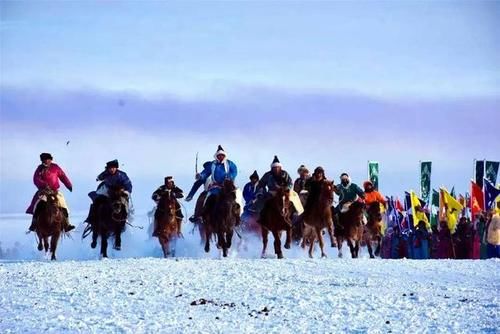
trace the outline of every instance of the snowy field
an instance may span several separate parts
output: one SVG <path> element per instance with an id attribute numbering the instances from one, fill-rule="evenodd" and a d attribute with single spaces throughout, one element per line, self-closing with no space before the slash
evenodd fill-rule
<path id="1" fill-rule="evenodd" d="M 186 333 L 195 332 L 214 333 L 267 332 L 278 333 L 344 332 L 361 333 L 471 333 L 476 332 L 499 333 L 500 260 L 468 261 L 337 259 L 335 250 L 328 249 L 329 259 L 307 259 L 305 252 L 300 249 L 285 250 L 286 260 L 258 259 L 260 243 L 250 240 L 246 245 L 248 251 L 233 252 L 231 258 L 220 260 L 216 250 L 207 255 L 203 253 L 196 234 L 190 235 L 189 225 L 185 225 L 185 239 L 178 242 L 178 259 L 162 259 L 155 240 L 148 240 L 145 230 L 129 228 L 123 243 L 123 252 L 110 252 L 112 259 L 98 260 L 97 252 L 89 247 L 89 240 L 81 241 L 77 232 L 72 239 L 62 240 L 58 262 L 49 262 L 36 252 L 34 238 L 22 234 L 27 225 L 26 218 L 19 216 L 1 216 L 0 239 L 10 258 L 0 261 L 0 333 L 38 332 L 75 333 Z M 147 216 L 133 223 L 147 225 Z"/>

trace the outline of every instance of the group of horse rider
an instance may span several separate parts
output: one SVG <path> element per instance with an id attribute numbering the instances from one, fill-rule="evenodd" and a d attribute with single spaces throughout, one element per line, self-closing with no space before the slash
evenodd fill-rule
<path id="1" fill-rule="evenodd" d="M 296 212 L 302 213 L 304 204 L 306 212 L 315 200 L 316 189 L 322 181 L 327 179 L 323 167 L 317 167 L 311 176 L 307 167 L 301 165 L 297 171 L 299 177 L 293 182 L 291 176 L 283 167 L 277 156 L 274 157 L 269 169 L 260 179 L 256 170 L 250 176 L 250 181 L 243 187 L 243 197 L 245 201 L 243 214 L 256 214 L 261 210 L 267 200 L 273 197 L 280 188 L 285 188 L 291 195 L 291 202 Z M 205 162 L 202 171 L 196 174 L 194 183 L 185 200 L 191 201 L 199 188 L 204 184 L 204 189 L 197 200 L 194 214 L 188 219 L 194 223 L 199 222 L 204 212 L 213 206 L 216 196 L 220 192 L 224 181 L 228 179 L 234 182 L 238 172 L 236 164 L 228 158 L 227 152 L 219 145 L 214 155 L 214 160 Z M 56 192 L 59 204 L 64 214 L 63 230 L 67 232 L 75 228 L 69 221 L 69 212 L 63 195 L 59 190 L 61 181 L 71 193 L 72 185 L 69 179 L 61 168 L 53 162 L 53 156 L 49 153 L 41 153 L 40 157 L 41 163 L 35 171 L 33 180 L 37 190 L 29 207 L 26 212 L 34 216 L 29 231 L 35 231 L 38 212 L 37 203 L 44 198 L 46 191 Z M 132 191 L 132 182 L 124 171 L 120 170 L 118 160 L 113 160 L 106 163 L 105 170 L 97 176 L 96 181 L 101 181 L 96 190 L 88 194 L 92 201 L 86 222 L 91 222 L 95 214 L 96 207 L 95 203 L 108 197 L 110 189 L 120 189 L 125 207 L 128 213 L 130 195 Z M 335 208 L 336 214 L 340 212 L 345 204 L 359 199 L 364 201 L 367 205 L 377 202 L 386 205 L 384 197 L 375 189 L 370 181 L 364 182 L 362 189 L 352 181 L 347 173 L 341 173 L 340 178 L 340 183 L 333 186 L 333 190 L 338 196 L 338 202 Z M 162 195 L 167 192 L 173 194 L 176 199 L 184 198 L 183 191 L 176 186 L 172 176 L 166 176 L 163 184 L 153 192 L 152 198 L 157 204 Z M 183 217 L 180 205 L 176 202 L 177 219 L 181 221 Z M 157 235 L 156 226 L 153 232 L 153 236 Z"/>

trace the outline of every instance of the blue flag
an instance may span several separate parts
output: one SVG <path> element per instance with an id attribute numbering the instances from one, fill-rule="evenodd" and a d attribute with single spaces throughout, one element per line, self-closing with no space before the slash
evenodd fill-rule
<path id="1" fill-rule="evenodd" d="M 500 194 L 500 189 L 498 189 L 485 178 L 484 179 L 484 189 L 485 205 L 485 209 L 488 211 L 494 208 L 496 199 Z"/>

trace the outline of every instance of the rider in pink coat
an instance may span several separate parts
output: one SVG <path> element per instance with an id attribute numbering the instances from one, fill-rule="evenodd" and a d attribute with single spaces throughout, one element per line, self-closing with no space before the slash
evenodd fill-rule
<path id="1" fill-rule="evenodd" d="M 69 224 L 68 217 L 68 209 L 63 196 L 59 191 L 60 186 L 59 181 L 63 183 L 70 192 L 72 191 L 72 186 L 71 182 L 62 169 L 56 164 L 52 162 L 53 156 L 49 153 L 41 153 L 40 158 L 42 163 L 36 169 L 33 177 L 33 181 L 38 190 L 35 194 L 30 205 L 26 211 L 26 213 L 34 215 L 29 230 L 31 231 L 35 231 L 35 227 L 37 214 L 35 206 L 39 199 L 40 191 L 47 188 L 55 192 L 57 192 L 60 205 L 66 218 L 66 223 L 64 227 L 66 232 L 75 229 L 73 225 Z"/>

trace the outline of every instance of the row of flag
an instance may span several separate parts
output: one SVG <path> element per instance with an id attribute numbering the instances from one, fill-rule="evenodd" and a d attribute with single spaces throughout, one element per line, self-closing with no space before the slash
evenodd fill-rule
<path id="1" fill-rule="evenodd" d="M 448 227 L 452 233 L 455 231 L 459 218 L 463 216 L 470 217 L 474 221 L 474 216 L 481 212 L 495 209 L 498 211 L 497 204 L 500 200 L 500 187 L 495 187 L 500 163 L 495 161 L 474 160 L 474 178 L 471 182 L 470 189 L 465 195 L 455 195 L 454 186 L 450 192 L 444 187 L 437 190 L 431 188 L 431 179 L 432 163 L 428 161 L 420 162 L 420 197 L 413 191 L 405 192 L 404 206 L 398 198 L 387 197 L 388 206 L 386 212 L 388 226 L 398 226 L 402 233 L 408 232 L 422 221 L 428 230 L 443 220 L 447 221 Z M 376 190 L 379 185 L 379 167 L 378 162 L 368 161 L 368 175 Z"/>

